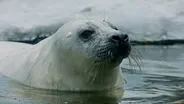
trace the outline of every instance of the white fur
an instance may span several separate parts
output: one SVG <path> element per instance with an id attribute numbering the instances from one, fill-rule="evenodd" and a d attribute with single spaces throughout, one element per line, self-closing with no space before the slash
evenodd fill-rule
<path id="1" fill-rule="evenodd" d="M 13 79 L 18 81 L 23 84 L 38 88 L 49 89 L 65 90 L 70 91 L 90 91 L 107 90 L 119 87 L 123 84 L 123 80 L 119 66 L 115 67 L 116 68 L 107 69 L 111 67 L 106 67 L 106 74 L 104 79 L 104 83 L 94 83 L 88 80 L 88 76 L 95 74 L 92 71 L 86 74 L 85 73 L 88 69 L 92 69 L 89 58 L 85 58 L 89 55 L 82 51 L 85 51 L 84 47 L 89 47 L 87 46 L 79 46 L 79 41 L 76 40 L 77 32 L 79 27 L 86 26 L 85 21 L 79 20 L 81 21 L 73 21 L 66 24 L 58 30 L 55 34 L 35 45 L 30 45 L 21 43 L 7 42 L 0 42 L 0 71 L 4 74 Z M 110 31 L 107 25 L 103 23 L 91 21 L 96 25 L 102 28 L 106 31 Z M 96 80 L 100 80 L 100 76 L 96 76 Z"/>

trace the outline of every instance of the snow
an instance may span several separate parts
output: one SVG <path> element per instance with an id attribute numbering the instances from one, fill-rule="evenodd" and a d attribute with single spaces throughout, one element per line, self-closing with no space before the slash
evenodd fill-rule
<path id="1" fill-rule="evenodd" d="M 121 30 L 127 32 L 130 36 L 132 40 L 150 40 L 173 39 L 184 39 L 184 34 L 183 36 L 184 30 L 184 0 L 100 0 L 102 1 L 96 0 L 36 0 L 0 0 L 0 40 L 31 40 L 41 35 L 46 36 L 53 34 L 56 30 L 66 22 L 70 20 L 76 19 L 96 18 L 109 21 L 116 25 Z"/>

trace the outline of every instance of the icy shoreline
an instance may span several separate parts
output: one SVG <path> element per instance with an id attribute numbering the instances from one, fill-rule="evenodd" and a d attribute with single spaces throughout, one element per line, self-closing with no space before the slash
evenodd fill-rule
<path id="1" fill-rule="evenodd" d="M 64 23 L 56 23 L 58 24 L 54 24 L 46 26 L 40 26 L 29 29 L 19 28 L 9 28 L 2 31 L 0 37 L 0 41 L 8 41 L 21 42 L 31 44 L 35 44 L 44 39 L 54 34 Z M 171 45 L 180 44 L 184 44 L 184 39 L 178 39 L 172 38 L 174 39 L 167 38 L 167 35 L 163 34 L 166 38 L 154 39 L 147 39 L 142 40 L 136 39 L 130 39 L 131 44 L 134 45 Z M 131 34 L 132 33 L 124 32 L 126 33 L 131 37 L 135 36 Z"/>
<path id="2" fill-rule="evenodd" d="M 111 22 L 117 26 L 120 30 L 125 32 L 130 33 L 131 40 L 142 41 L 147 41 L 172 40 L 184 39 L 184 5 L 184 0 L 112 0 L 101 0 L 103 1 L 95 0 L 91 1 L 79 0 L 77 2 L 73 0 L 54 0 L 56 1 L 48 0 L 1 0 L 0 3 L 0 40 L 5 40 L 24 41 L 33 40 L 39 37 L 46 37 L 52 35 L 61 25 L 67 21 L 75 19 L 97 18 L 102 20 L 106 20 Z"/>

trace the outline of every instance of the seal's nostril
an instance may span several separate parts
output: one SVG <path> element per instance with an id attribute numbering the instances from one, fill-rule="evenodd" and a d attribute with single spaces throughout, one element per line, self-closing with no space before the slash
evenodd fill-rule
<path id="1" fill-rule="evenodd" d="M 119 36 L 115 35 L 114 35 L 110 38 L 115 42 L 120 42 L 121 40 L 121 38 Z"/>
<path id="2" fill-rule="evenodd" d="M 115 43 L 122 43 L 130 41 L 129 40 L 129 38 L 127 34 L 124 34 L 120 35 L 114 35 L 110 37 L 111 41 Z"/>
<path id="3" fill-rule="evenodd" d="M 125 34 L 123 38 L 123 42 L 124 40 L 125 42 L 129 41 L 129 38 L 127 34 Z"/>

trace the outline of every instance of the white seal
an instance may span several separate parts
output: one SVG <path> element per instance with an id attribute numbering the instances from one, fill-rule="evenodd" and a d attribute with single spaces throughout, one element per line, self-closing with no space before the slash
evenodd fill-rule
<path id="1" fill-rule="evenodd" d="M 0 71 L 5 75 L 21 83 L 32 87 L 44 89 L 53 89 L 65 91 L 96 91 L 109 90 L 121 87 L 124 81 L 119 65 L 124 58 L 128 57 L 131 49 L 129 41 L 128 36 L 117 29 L 116 27 L 109 23 L 104 21 L 86 20 L 78 20 L 69 22 L 62 26 L 56 33 L 35 45 L 30 45 L 22 43 L 10 42 L 0 42 Z"/>

